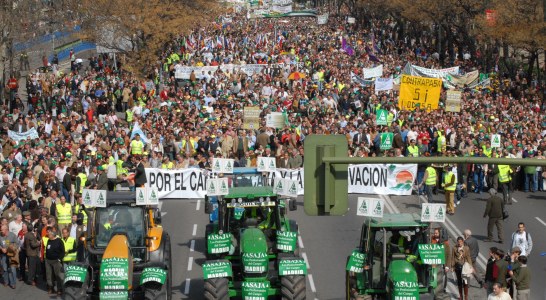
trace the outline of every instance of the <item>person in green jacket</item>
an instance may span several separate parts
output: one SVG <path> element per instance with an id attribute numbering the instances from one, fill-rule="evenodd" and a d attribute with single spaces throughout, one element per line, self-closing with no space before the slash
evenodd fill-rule
<path id="1" fill-rule="evenodd" d="M 527 256 L 519 256 L 517 261 L 521 264 L 517 270 L 509 270 L 508 273 L 514 282 L 516 286 L 516 296 L 518 300 L 526 300 L 530 299 L 530 286 L 531 276 L 530 271 L 527 266 Z"/>

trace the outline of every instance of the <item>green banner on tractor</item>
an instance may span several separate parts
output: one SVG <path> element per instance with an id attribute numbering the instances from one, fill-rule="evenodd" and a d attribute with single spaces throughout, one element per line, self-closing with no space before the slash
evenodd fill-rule
<path id="1" fill-rule="evenodd" d="M 102 260 L 100 271 L 100 290 L 128 290 L 128 274 L 129 264 L 127 258 L 107 258 Z"/>
<path id="2" fill-rule="evenodd" d="M 366 258 L 366 254 L 360 252 L 356 250 L 354 250 L 349 258 L 346 268 L 347 271 L 357 273 L 363 273 L 364 269 L 364 266 Z"/>
<path id="3" fill-rule="evenodd" d="M 223 234 L 210 234 L 207 236 L 208 252 L 210 254 L 217 254 L 226 253 L 230 251 L 232 240 L 232 234 L 230 233 L 225 233 Z"/>
<path id="4" fill-rule="evenodd" d="M 129 296 L 128 293 L 128 291 L 101 291 L 99 295 L 99 299 L 102 300 L 127 300 Z"/>
<path id="5" fill-rule="evenodd" d="M 420 257 L 423 263 L 429 265 L 445 264 L 445 249 L 443 244 L 418 244 L 419 253 Z"/>
<path id="6" fill-rule="evenodd" d="M 297 232 L 281 231 L 277 230 L 277 250 L 292 252 L 296 250 L 297 240 Z"/>
<path id="7" fill-rule="evenodd" d="M 242 261 L 244 268 L 244 272 L 249 273 L 265 273 L 268 269 L 269 258 L 267 253 L 243 253 L 242 257 Z"/>
<path id="8" fill-rule="evenodd" d="M 231 262 L 227 261 L 214 261 L 212 262 L 205 262 L 202 267 L 204 275 L 204 279 L 219 278 L 221 278 L 232 277 L 233 273 L 232 274 L 232 269 Z"/>
<path id="9" fill-rule="evenodd" d="M 161 268 L 155 267 L 147 267 L 149 268 L 144 268 L 140 279 L 140 283 L 141 285 L 151 281 L 161 283 L 159 284 L 164 284 L 166 281 L 167 274 L 167 270 Z"/>
<path id="10" fill-rule="evenodd" d="M 270 287 L 270 281 L 265 281 L 255 282 L 244 281 L 242 284 L 242 300 L 268 300 L 268 290 Z"/>
<path id="11" fill-rule="evenodd" d="M 66 283 L 70 281 L 81 282 L 85 282 L 87 274 L 87 270 L 85 267 L 74 265 L 66 265 L 65 270 L 65 276 L 64 283 Z"/>
<path id="12" fill-rule="evenodd" d="M 418 300 L 419 298 L 419 287 L 417 282 L 401 281 L 397 281 L 399 282 L 394 282 L 394 290 L 393 292 L 394 300 Z"/>
<path id="13" fill-rule="evenodd" d="M 307 269 L 305 261 L 302 259 L 284 259 L 279 261 L 279 275 L 281 276 L 298 275 L 306 275 L 307 273 Z"/>

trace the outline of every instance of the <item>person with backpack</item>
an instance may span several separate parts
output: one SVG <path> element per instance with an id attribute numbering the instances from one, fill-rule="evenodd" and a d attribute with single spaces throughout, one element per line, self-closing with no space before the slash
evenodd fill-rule
<path id="1" fill-rule="evenodd" d="M 530 234 L 525 230 L 525 226 L 524 222 L 519 222 L 518 225 L 518 230 L 513 233 L 512 236 L 511 248 L 519 247 L 521 250 L 521 255 L 529 257 L 531 253 L 533 245 L 532 238 Z"/>

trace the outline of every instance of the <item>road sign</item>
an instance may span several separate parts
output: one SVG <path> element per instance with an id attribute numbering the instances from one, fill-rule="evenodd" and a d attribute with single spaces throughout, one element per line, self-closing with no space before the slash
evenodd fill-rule
<path id="1" fill-rule="evenodd" d="M 388 150 L 392 148 L 392 146 L 394 135 L 393 133 L 381 133 L 380 140 L 380 149 L 383 150 Z"/>
<path id="2" fill-rule="evenodd" d="M 441 204 L 423 203 L 422 205 L 421 220 L 423 222 L 437 222 L 444 223 L 445 221 L 446 208 L 446 204 Z"/>
<path id="3" fill-rule="evenodd" d="M 381 218 L 383 217 L 384 209 L 384 200 L 377 198 L 372 198 L 358 197 L 357 216 L 365 216 Z"/>

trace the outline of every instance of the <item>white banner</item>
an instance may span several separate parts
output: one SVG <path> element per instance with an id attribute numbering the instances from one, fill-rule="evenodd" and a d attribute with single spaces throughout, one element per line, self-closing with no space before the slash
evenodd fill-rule
<path id="1" fill-rule="evenodd" d="M 442 223 L 445 222 L 446 208 L 446 204 L 441 204 L 423 203 L 422 205 L 421 220 L 423 222 L 438 222 Z"/>
<path id="2" fill-rule="evenodd" d="M 158 205 L 159 203 L 159 194 L 157 189 L 155 188 L 143 187 L 145 188 L 136 188 L 136 205 Z"/>
<path id="3" fill-rule="evenodd" d="M 385 164 L 364 164 L 362 165 L 350 165 L 348 169 L 349 173 L 348 192 L 353 193 L 377 194 L 388 195 L 411 195 L 414 182 L 416 178 L 417 168 L 416 164 L 401 165 Z"/>
<path id="4" fill-rule="evenodd" d="M 322 15 L 318 15 L 317 18 L 317 24 L 320 25 L 327 24 L 329 16 L 329 15 L 330 14 L 326 13 Z"/>
<path id="5" fill-rule="evenodd" d="M 392 90 L 393 88 L 393 79 L 391 78 L 377 78 L 375 81 L 375 92 Z"/>
<path id="6" fill-rule="evenodd" d="M 234 159 L 217 158 L 213 158 L 212 164 L 211 168 L 213 172 L 218 173 L 232 174 L 233 172 L 234 163 Z"/>
<path id="7" fill-rule="evenodd" d="M 272 3 L 272 5 L 283 6 L 292 5 L 293 3 L 293 1 L 291 0 L 273 0 Z"/>
<path id="8" fill-rule="evenodd" d="M 266 125 L 267 127 L 280 128 L 284 128 L 285 124 L 285 119 L 282 112 L 273 112 L 271 113 L 266 115 Z"/>
<path id="9" fill-rule="evenodd" d="M 257 171 L 262 172 L 274 172 L 276 169 L 276 158 L 274 157 L 258 157 L 257 160 Z"/>
<path id="10" fill-rule="evenodd" d="M 259 73 L 268 65 L 256 64 L 241 65 L 233 64 L 227 64 L 219 66 L 201 66 L 203 67 L 195 66 L 184 66 L 176 68 L 175 73 L 175 79 L 189 79 L 192 71 L 194 71 L 195 76 L 199 79 L 203 71 L 207 75 L 209 71 L 212 73 L 216 72 L 219 69 L 225 72 L 234 73 L 241 71 L 250 76 L 257 73 Z"/>
<path id="11" fill-rule="evenodd" d="M 207 181 L 207 185 L 206 190 L 208 196 L 219 196 L 228 195 L 229 191 L 228 182 L 228 178 L 222 178 L 210 179 L 210 177 Z"/>
<path id="12" fill-rule="evenodd" d="M 83 190 L 82 197 L 85 205 L 91 207 L 106 207 L 107 192 L 106 190 L 84 189 Z"/>
<path id="13" fill-rule="evenodd" d="M 373 68 L 363 68 L 363 78 L 366 79 L 377 77 L 381 77 L 383 74 L 383 65 L 380 65 Z"/>
<path id="14" fill-rule="evenodd" d="M 13 140 L 17 142 L 22 141 L 20 140 L 25 140 L 30 137 L 31 139 L 35 139 L 39 138 L 39 136 L 37 131 L 34 127 L 29 130 L 24 132 L 19 133 L 14 131 L 8 130 L 8 137 Z"/>
<path id="15" fill-rule="evenodd" d="M 270 12 L 272 14 L 284 14 L 292 12 L 292 5 L 283 6 L 279 6 L 275 5 L 271 7 Z"/>
<path id="16" fill-rule="evenodd" d="M 146 168 L 147 186 L 149 187 L 156 188 L 159 193 L 159 198 L 163 199 L 167 198 L 188 199 L 204 198 L 206 191 L 206 185 L 207 177 L 204 170 L 193 168 L 173 170 L 166 170 L 155 168 Z"/>
<path id="17" fill-rule="evenodd" d="M 276 177 L 274 180 L 274 192 L 280 195 L 282 195 L 292 197 L 297 197 L 298 195 L 299 188 L 298 187 L 298 181 L 289 179 L 279 178 L 281 177 Z"/>
<path id="18" fill-rule="evenodd" d="M 354 17 L 348 17 L 347 19 L 347 23 L 352 24 L 354 24 L 356 20 Z"/>
<path id="19" fill-rule="evenodd" d="M 371 217 L 382 218 L 384 213 L 384 200 L 379 198 L 374 198 L 358 197 L 357 212 L 357 216 L 367 216 Z"/>
<path id="20" fill-rule="evenodd" d="M 416 71 L 417 71 L 420 76 L 423 76 L 435 78 L 442 78 L 450 74 L 459 74 L 459 66 L 441 69 L 430 69 L 414 65 L 411 65 L 411 68 Z"/>

